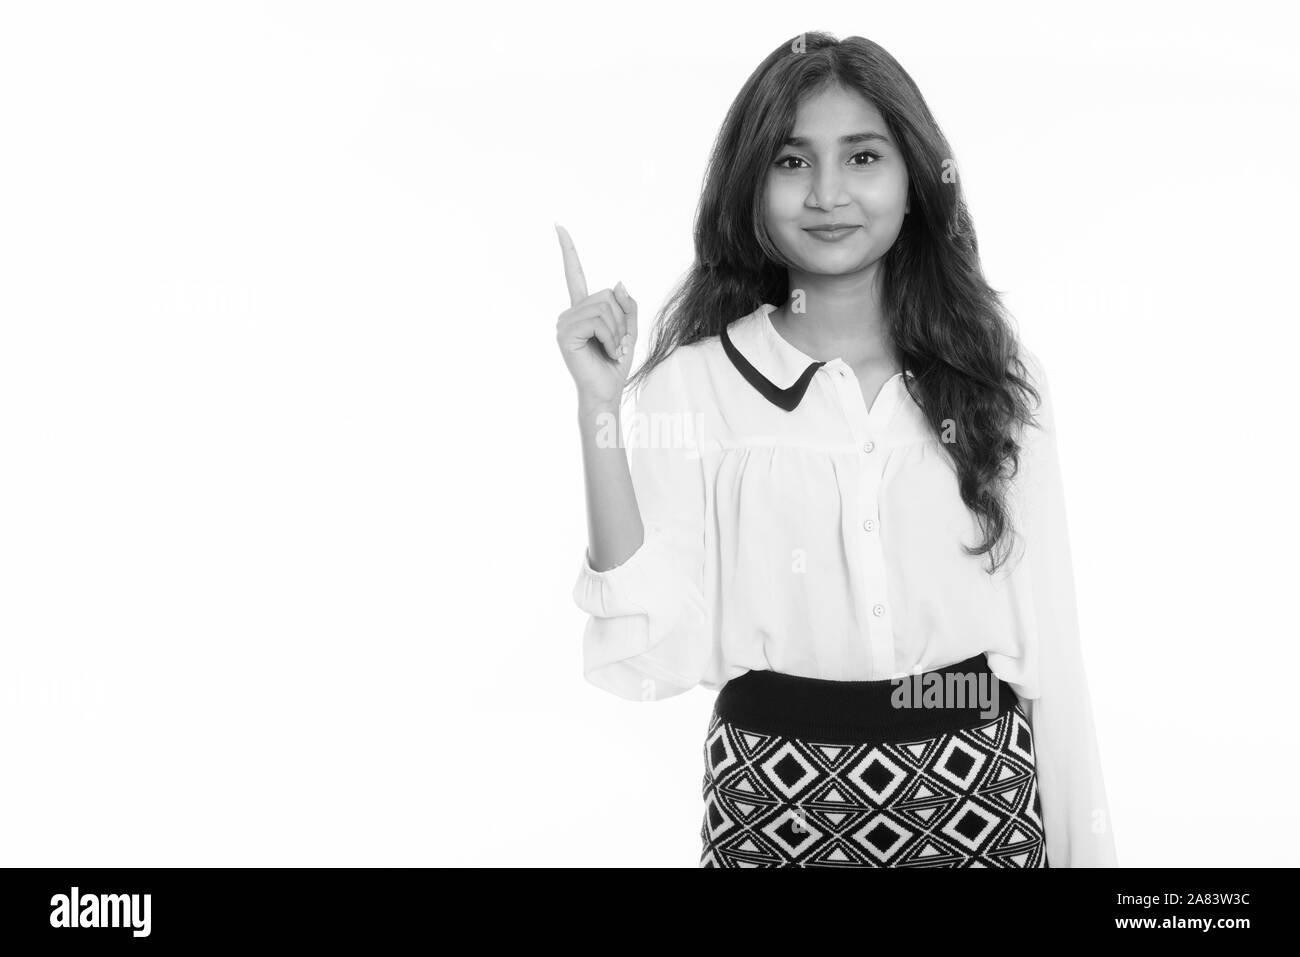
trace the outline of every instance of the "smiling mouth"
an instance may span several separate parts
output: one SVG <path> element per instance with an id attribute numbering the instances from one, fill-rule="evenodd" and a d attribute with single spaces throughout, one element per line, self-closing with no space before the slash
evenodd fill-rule
<path id="1" fill-rule="evenodd" d="M 806 227 L 806 231 L 827 232 L 837 232 L 843 230 L 859 228 L 856 224 L 844 224 L 836 223 L 822 226 Z"/>
<path id="2" fill-rule="evenodd" d="M 852 234 L 860 227 L 856 225 L 841 225 L 837 226 L 813 227 L 805 229 L 809 236 L 823 243 L 832 243 L 840 241 Z"/>

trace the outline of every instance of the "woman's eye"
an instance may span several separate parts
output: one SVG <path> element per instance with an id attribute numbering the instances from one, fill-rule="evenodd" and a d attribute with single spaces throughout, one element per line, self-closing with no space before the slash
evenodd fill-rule
<path id="1" fill-rule="evenodd" d="M 852 165 L 862 166 L 871 165 L 880 160 L 881 156 L 873 151 L 861 151 L 852 155 L 851 160 L 858 160 L 862 158 L 869 158 L 869 161 L 856 162 Z M 802 158 L 792 155 L 787 155 L 776 160 L 775 165 L 780 168 L 788 170 L 799 168 L 788 164 L 793 163 L 807 165 Z"/>

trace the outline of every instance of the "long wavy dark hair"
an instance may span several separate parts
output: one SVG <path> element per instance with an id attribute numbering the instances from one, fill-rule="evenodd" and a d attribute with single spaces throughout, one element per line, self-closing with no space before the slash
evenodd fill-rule
<path id="1" fill-rule="evenodd" d="M 897 240 L 881 260 L 882 307 L 887 329 L 909 378 L 906 386 L 938 436 L 955 435 L 956 441 L 941 443 L 956 471 L 962 500 L 977 518 L 984 539 L 975 546 L 962 545 L 969 556 L 991 554 L 990 575 L 1006 560 L 1014 532 L 1006 502 L 1007 485 L 1019 469 L 1018 426 L 1034 423 L 1026 396 L 1042 401 L 1030 378 L 1005 307 L 983 276 L 974 228 L 955 173 L 953 153 L 914 81 L 889 53 L 871 40 L 814 32 L 775 48 L 750 76 L 727 112 L 712 152 L 694 225 L 695 262 L 658 313 L 647 358 L 626 383 L 630 389 L 678 347 L 719 334 L 726 325 L 768 303 L 783 304 L 789 296 L 788 266 L 765 228 L 764 187 L 773 163 L 794 126 L 798 103 L 834 83 L 858 92 L 881 112 L 907 166 L 910 209 Z"/>

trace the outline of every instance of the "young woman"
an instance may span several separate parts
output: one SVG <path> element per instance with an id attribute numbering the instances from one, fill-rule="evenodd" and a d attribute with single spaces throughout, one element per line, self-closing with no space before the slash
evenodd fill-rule
<path id="1" fill-rule="evenodd" d="M 590 539 L 572 596 L 589 617 L 583 640 L 585 676 L 594 684 L 627 699 L 656 700 L 700 686 L 719 691 L 706 734 L 701 866 L 931 866 L 1042 867 L 1115 866 L 1116 857 L 1082 657 L 1050 395 L 1041 363 L 1013 334 L 998 296 L 985 282 L 949 146 L 912 79 L 886 51 L 866 39 L 809 34 L 773 51 L 750 77 L 723 121 L 694 227 L 697 261 L 660 316 L 648 360 L 629 381 L 638 307 L 621 284 L 589 295 L 572 240 L 559 230 L 572 305 L 558 317 L 557 340 L 578 392 Z M 621 414 L 625 386 L 639 384 L 631 421 Z"/>

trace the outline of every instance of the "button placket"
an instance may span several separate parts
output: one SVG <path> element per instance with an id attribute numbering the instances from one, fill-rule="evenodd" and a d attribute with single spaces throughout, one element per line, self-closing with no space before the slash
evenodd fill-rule
<path id="1" fill-rule="evenodd" d="M 889 613 L 885 559 L 879 529 L 879 494 L 886 454 L 874 408 L 869 416 L 858 378 L 850 369 L 838 368 L 834 379 L 842 403 L 855 434 L 858 463 L 858 508 L 860 512 L 856 534 L 862 571 L 858 594 L 858 607 L 869 615 L 865 628 L 873 675 L 878 679 L 894 674 L 895 660 L 892 620 Z M 883 394 L 877 399 L 878 403 L 886 398 Z"/>

